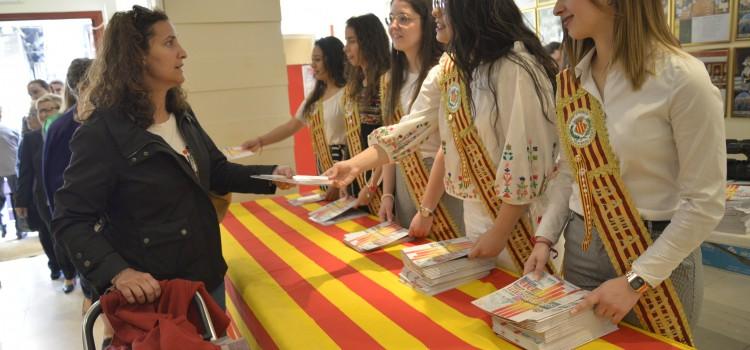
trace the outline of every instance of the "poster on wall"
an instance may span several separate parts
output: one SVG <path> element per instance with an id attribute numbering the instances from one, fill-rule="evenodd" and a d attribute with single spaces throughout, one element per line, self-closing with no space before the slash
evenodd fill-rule
<path id="1" fill-rule="evenodd" d="M 554 7 L 549 7 L 545 8 L 538 9 L 539 23 L 539 35 L 543 45 L 545 45 L 551 42 L 562 42 L 563 34 L 562 24 L 560 18 L 554 15 Z"/>
<path id="2" fill-rule="evenodd" d="M 677 36 L 682 44 L 694 44 L 699 43 L 722 42 L 730 40 L 730 0 L 674 0 L 674 29 Z"/>
<path id="3" fill-rule="evenodd" d="M 729 49 L 721 49 L 719 50 L 708 50 L 691 53 L 693 55 L 704 63 L 710 77 L 711 81 L 720 91 L 722 98 L 722 102 L 726 110 L 727 93 L 729 77 L 729 71 L 728 67 L 729 57 Z"/>
<path id="4" fill-rule="evenodd" d="M 750 117 L 750 48 L 736 48 L 734 55 L 734 69 L 733 76 L 734 78 L 733 91 L 731 95 L 732 99 L 732 117 Z"/>
<path id="5" fill-rule="evenodd" d="M 738 10 L 737 17 L 737 32 L 736 39 L 740 40 L 741 39 L 747 40 L 750 39 L 750 0 L 739 0 Z"/>
<path id="6" fill-rule="evenodd" d="M 536 0 L 514 0 L 519 9 L 525 9 L 532 8 L 536 6 Z"/>
<path id="7" fill-rule="evenodd" d="M 533 8 L 532 10 L 523 11 L 522 14 L 524 18 L 524 21 L 529 28 L 534 32 L 536 33 L 536 12 Z"/>

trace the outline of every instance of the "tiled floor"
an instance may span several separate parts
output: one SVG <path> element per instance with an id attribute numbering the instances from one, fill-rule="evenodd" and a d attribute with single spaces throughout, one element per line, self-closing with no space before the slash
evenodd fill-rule
<path id="1" fill-rule="evenodd" d="M 20 259 L 0 263 L 0 281 L 3 285 L 0 289 L 0 350 L 22 350 L 51 349 L 70 350 L 82 348 L 81 333 L 81 309 L 82 295 L 78 286 L 74 292 L 66 296 L 60 291 L 62 280 L 51 281 L 46 266 L 46 258 L 42 255 L 37 257 Z M 706 266 L 706 282 L 705 299 L 700 329 L 695 330 L 700 350 L 750 350 L 750 277 L 712 268 Z M 101 328 L 98 324 L 94 334 L 100 334 Z M 102 342 L 97 338 L 97 346 Z"/>

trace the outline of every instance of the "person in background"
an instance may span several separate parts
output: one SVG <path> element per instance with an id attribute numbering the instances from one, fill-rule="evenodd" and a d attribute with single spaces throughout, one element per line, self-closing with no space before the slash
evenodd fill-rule
<path id="1" fill-rule="evenodd" d="M 318 171 L 319 174 L 328 169 L 333 163 L 344 159 L 346 148 L 346 139 L 344 121 L 344 113 L 342 104 L 343 87 L 346 83 L 345 74 L 345 58 L 341 41 L 331 36 L 316 40 L 311 56 L 311 64 L 316 82 L 314 89 L 306 99 L 299 107 L 294 118 L 266 133 L 242 144 L 244 148 L 257 152 L 261 151 L 263 147 L 280 141 L 292 136 L 306 125 L 310 127 Z M 326 191 L 326 200 L 330 201 L 338 199 L 341 191 L 334 186 L 329 186 Z"/>
<path id="2" fill-rule="evenodd" d="M 34 129 L 24 136 L 19 147 L 18 192 L 16 199 L 16 213 L 18 217 L 27 218 L 31 227 L 38 229 L 40 241 L 49 260 L 48 265 L 51 271 L 51 279 L 58 279 L 61 271 L 64 277 L 62 291 L 67 294 L 73 291 L 75 283 L 75 269 L 65 254 L 59 256 L 55 247 L 55 241 L 50 229 L 50 212 L 44 190 L 42 168 L 43 137 L 41 128 Z M 47 94 L 38 99 L 36 107 L 38 112 L 39 126 L 49 117 L 58 114 L 62 103 L 62 97 L 52 94 Z"/>
<path id="3" fill-rule="evenodd" d="M 291 177 L 293 173 L 289 167 L 269 165 L 242 165 L 229 162 L 201 126 L 181 87 L 184 81 L 183 67 L 187 56 L 167 15 L 162 11 L 133 6 L 132 10 L 116 12 L 108 22 L 98 56 L 87 73 L 87 85 L 80 100 L 79 119 L 83 121 L 71 141 L 72 159 L 64 174 L 64 185 L 55 194 L 52 230 L 69 252 L 78 271 L 100 293 L 111 287 L 118 291 L 131 303 L 154 302 L 161 294 L 158 280 L 183 279 L 202 282 L 219 305 L 225 306 L 224 276 L 228 268 L 222 254 L 218 217 L 209 196 L 209 190 L 221 195 L 230 192 L 269 194 L 276 192 L 276 184 L 250 177 L 261 174 L 273 174 Z"/>
<path id="4" fill-rule="evenodd" d="M 346 23 L 345 34 L 346 43 L 344 49 L 349 65 L 347 75 L 347 83 L 344 94 L 345 123 L 349 156 L 355 156 L 366 148 L 368 135 L 374 130 L 383 125 L 382 104 L 380 97 L 380 84 L 381 78 L 390 68 L 388 36 L 381 21 L 372 13 L 349 18 Z M 380 206 L 380 189 L 378 184 L 380 180 L 381 168 L 369 174 L 362 174 L 351 189 L 350 194 L 358 197 L 358 206 L 367 205 L 372 214 L 378 214 Z"/>
<path id="5" fill-rule="evenodd" d="M 31 130 L 29 125 L 35 125 L 39 122 L 37 120 L 36 100 L 45 95 L 51 93 L 51 89 L 49 85 L 46 81 L 39 79 L 30 81 L 27 85 L 27 92 L 31 99 L 31 103 L 28 115 L 22 119 L 21 134 L 24 135 Z"/>
<path id="6" fill-rule="evenodd" d="M 381 78 L 381 97 L 384 123 L 388 125 L 395 124 L 403 120 L 402 116 L 407 116 L 414 106 L 421 87 L 429 72 L 437 63 L 442 53 L 441 44 L 435 38 L 435 21 L 431 15 L 433 9 L 431 0 L 393 0 L 391 4 L 391 11 L 386 21 L 392 41 L 391 60 L 391 70 Z M 431 168 L 435 166 L 444 168 L 445 164 L 440 147 L 440 134 L 435 130 L 421 146 L 419 150 L 404 158 L 397 164 L 387 164 L 383 166 L 383 192 L 379 216 L 384 221 L 396 221 L 403 227 L 410 227 L 411 222 L 419 213 L 417 209 L 425 196 L 437 196 L 441 203 L 435 212 L 435 223 L 432 227 L 431 238 L 443 240 L 463 235 L 462 204 L 459 199 L 429 191 L 427 187 Z M 416 106 L 417 111 L 422 106 Z"/>
<path id="7" fill-rule="evenodd" d="M 562 68 L 564 64 L 562 46 L 560 42 L 550 42 L 544 47 L 547 52 L 553 59 L 557 64 L 559 68 Z"/>
<path id="8" fill-rule="evenodd" d="M 3 184 L 7 183 L 9 191 L 9 195 L 12 203 L 14 194 L 16 191 L 17 185 L 16 166 L 19 141 L 19 134 L 15 130 L 11 129 L 4 125 L 0 124 L 0 232 L 3 238 L 7 235 L 7 230 L 6 223 L 2 221 L 5 205 L 7 200 Z M 23 235 L 20 231 L 16 231 L 17 239 L 22 239 Z M 0 106 L 0 121 L 2 118 L 2 109 Z"/>
<path id="9" fill-rule="evenodd" d="M 61 80 L 53 80 L 49 83 L 50 91 L 50 92 L 59 96 L 63 96 L 64 89 L 65 85 Z"/>
<path id="10" fill-rule="evenodd" d="M 561 234 L 565 237 L 563 273 L 567 281 L 591 291 L 572 313 L 590 308 L 613 323 L 624 321 L 688 345 L 694 345 L 690 328 L 697 325 L 703 298 L 701 245 L 724 215 L 727 165 L 723 99 L 719 91 L 712 83 L 703 63 L 683 50 L 667 24 L 661 2 L 649 0 L 558 0 L 553 12 L 561 19 L 565 31 L 564 45 L 570 66 L 558 76 L 558 122 L 561 153 L 559 173 L 548 188 L 549 204 L 536 233 L 536 243 L 524 272 L 538 271 Z"/>

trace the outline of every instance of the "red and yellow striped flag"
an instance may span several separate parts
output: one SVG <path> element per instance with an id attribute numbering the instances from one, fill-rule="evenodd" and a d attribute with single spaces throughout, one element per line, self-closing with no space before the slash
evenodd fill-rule
<path id="1" fill-rule="evenodd" d="M 469 302 L 513 282 L 517 277 L 496 269 L 487 277 L 432 297 L 424 296 L 399 281 L 398 274 L 402 266 L 400 251 L 405 244 L 366 254 L 359 253 L 342 244 L 343 234 L 375 225 L 374 218 L 363 218 L 333 226 L 323 226 L 307 221 L 307 213 L 321 205 L 315 204 L 298 207 L 290 206 L 284 196 L 232 205 L 222 227 L 222 239 L 225 258 L 229 266 L 226 282 L 228 311 L 234 322 L 233 330 L 249 341 L 253 349 L 513 349 L 517 347 L 492 333 L 490 316 L 474 306 Z M 683 345 L 622 325 L 620 330 L 586 345 L 582 349 L 687 349 Z"/>

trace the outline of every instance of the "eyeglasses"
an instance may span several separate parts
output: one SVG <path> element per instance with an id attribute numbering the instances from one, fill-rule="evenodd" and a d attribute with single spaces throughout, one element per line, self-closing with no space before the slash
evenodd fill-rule
<path id="1" fill-rule="evenodd" d="M 393 22 L 400 26 L 405 26 L 411 23 L 414 19 L 405 14 L 402 13 L 394 16 L 392 14 L 385 18 L 385 23 L 390 26 Z"/>
<path id="2" fill-rule="evenodd" d="M 445 0 L 433 0 L 432 4 L 434 9 L 438 9 L 441 10 L 445 8 Z"/>
<path id="3" fill-rule="evenodd" d="M 51 108 L 39 109 L 38 112 L 41 113 L 49 114 L 56 113 L 59 111 L 59 107 L 53 107 Z"/>

